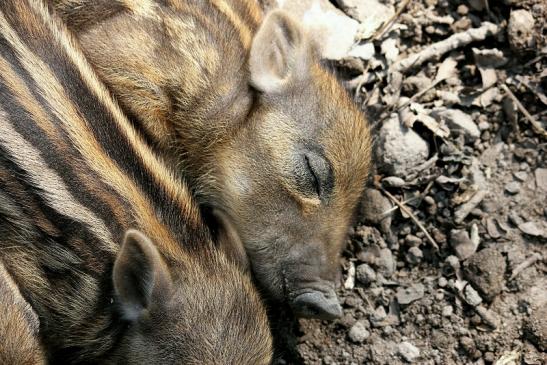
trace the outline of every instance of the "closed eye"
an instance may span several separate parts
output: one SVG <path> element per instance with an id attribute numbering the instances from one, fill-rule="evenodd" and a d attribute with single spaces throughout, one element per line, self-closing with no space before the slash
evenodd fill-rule
<path id="1" fill-rule="evenodd" d="M 309 158 L 306 154 L 304 157 L 306 162 L 307 167 L 311 175 L 312 179 L 312 183 L 316 193 L 319 198 L 321 195 L 321 183 L 316 173 L 313 168 Z"/>

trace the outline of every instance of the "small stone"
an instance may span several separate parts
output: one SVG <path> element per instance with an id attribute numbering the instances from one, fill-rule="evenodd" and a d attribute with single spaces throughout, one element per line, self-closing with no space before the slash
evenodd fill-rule
<path id="1" fill-rule="evenodd" d="M 362 264 L 356 267 L 356 277 L 358 281 L 365 285 L 375 281 L 377 277 L 375 271 L 369 265 L 365 264 Z"/>
<path id="2" fill-rule="evenodd" d="M 544 233 L 543 229 L 539 228 L 535 223 L 530 221 L 531 222 L 528 222 L 522 223 L 518 225 L 519 230 L 528 235 L 536 237 L 542 236 L 545 234 Z"/>
<path id="3" fill-rule="evenodd" d="M 387 315 L 387 314 L 383 306 L 380 306 L 372 313 L 370 318 L 372 323 L 378 323 L 386 319 Z"/>
<path id="4" fill-rule="evenodd" d="M 535 175 L 537 189 L 545 191 L 547 191 L 547 168 L 537 168 L 534 173 Z"/>
<path id="5" fill-rule="evenodd" d="M 464 289 L 464 296 L 465 300 L 469 305 L 473 306 L 477 306 L 481 304 L 482 303 L 482 299 L 476 290 L 470 285 L 466 285 Z"/>
<path id="6" fill-rule="evenodd" d="M 390 219 L 390 216 L 386 217 L 384 213 L 393 207 L 389 199 L 382 194 L 378 189 L 367 188 L 363 193 L 362 200 L 360 215 L 364 222 L 374 225 L 379 224 L 386 219 Z"/>
<path id="7" fill-rule="evenodd" d="M 521 182 L 523 182 L 527 180 L 528 174 L 524 171 L 517 171 L 519 172 L 515 172 L 514 175 L 515 179 Z"/>
<path id="8" fill-rule="evenodd" d="M 533 16 L 529 11 L 522 9 L 517 10 L 511 10 L 507 31 L 510 46 L 515 49 L 520 50 L 529 49 L 535 47 L 536 41 L 534 34 L 535 21 Z"/>
<path id="9" fill-rule="evenodd" d="M 475 123 L 470 115 L 458 109 L 441 109 L 432 111 L 432 116 L 436 118 L 438 122 L 444 121 L 452 132 L 463 134 L 467 140 L 474 140 L 480 137 L 480 132 L 478 127 Z"/>
<path id="10" fill-rule="evenodd" d="M 388 174 L 396 176 L 403 177 L 411 171 L 415 167 L 426 161 L 429 154 L 429 144 L 418 134 L 414 130 L 404 127 L 401 123 L 396 113 L 382 125 L 379 133 L 378 154 L 380 157 L 379 168 Z"/>
<path id="11" fill-rule="evenodd" d="M 484 131 L 489 130 L 491 128 L 491 124 L 489 122 L 485 121 L 480 121 L 478 125 L 479 129 L 479 130 Z"/>
<path id="12" fill-rule="evenodd" d="M 444 277 L 440 277 L 438 280 L 438 286 L 442 288 L 446 287 L 448 283 L 446 278 Z"/>
<path id="13" fill-rule="evenodd" d="M 396 270 L 396 261 L 394 260 L 392 252 L 388 248 L 380 249 L 380 254 L 377 260 L 376 264 L 378 268 L 378 272 L 386 278 L 390 278 Z"/>
<path id="14" fill-rule="evenodd" d="M 419 284 L 414 284 L 409 287 L 405 288 L 400 287 L 397 291 L 396 296 L 397 300 L 399 304 L 405 305 L 422 298 L 424 295 L 425 288 L 422 284 L 418 283 Z"/>
<path id="15" fill-rule="evenodd" d="M 467 6 L 463 4 L 460 4 L 457 9 L 458 14 L 464 16 L 468 14 L 469 10 Z"/>
<path id="16" fill-rule="evenodd" d="M 512 211 L 508 214 L 509 221 L 516 226 L 518 226 L 524 223 L 524 221 L 516 212 Z"/>
<path id="17" fill-rule="evenodd" d="M 445 317 L 450 317 L 453 313 L 453 307 L 449 305 L 442 307 L 442 316 Z"/>
<path id="18" fill-rule="evenodd" d="M 418 247 L 414 246 L 407 251 L 406 256 L 406 261 L 410 264 L 415 265 L 421 262 L 423 258 L 423 253 Z"/>
<path id="19" fill-rule="evenodd" d="M 490 217 L 486 219 L 486 228 L 489 236 L 494 239 L 497 239 L 501 237 L 501 233 L 499 231 L 496 222 L 497 221 L 493 218 Z"/>
<path id="20" fill-rule="evenodd" d="M 390 176 L 383 179 L 382 180 L 382 184 L 387 187 L 398 188 L 404 187 L 406 184 L 405 180 L 399 177 L 394 176 Z"/>
<path id="21" fill-rule="evenodd" d="M 470 239 L 468 232 L 464 230 L 452 230 L 450 233 L 450 243 L 455 252 L 459 259 L 464 260 L 472 256 L 476 252 L 478 245 Z"/>
<path id="22" fill-rule="evenodd" d="M 410 234 L 405 237 L 405 241 L 408 246 L 418 246 L 422 244 L 422 240 L 418 237 L 414 235 Z"/>
<path id="23" fill-rule="evenodd" d="M 487 248 L 478 252 L 469 258 L 465 264 L 464 269 L 464 273 L 467 278 L 481 293 L 486 300 L 491 300 L 503 290 L 504 276 L 506 269 L 506 264 L 505 259 L 498 250 L 491 248 Z"/>
<path id="24" fill-rule="evenodd" d="M 445 263 L 443 266 L 443 271 L 445 275 L 450 276 L 457 272 L 460 268 L 460 263 L 459 259 L 455 256 L 454 255 L 450 255 L 445 259 Z"/>
<path id="25" fill-rule="evenodd" d="M 469 353 L 473 352 L 475 348 L 475 344 L 472 338 L 465 336 L 464 336 L 460 338 L 460 343 L 463 349 L 468 353 Z"/>
<path id="26" fill-rule="evenodd" d="M 519 193 L 520 189 L 520 184 L 517 182 L 514 181 L 509 183 L 505 186 L 505 191 L 510 194 L 513 195 Z"/>
<path id="27" fill-rule="evenodd" d="M 361 343 L 367 339 L 370 335 L 370 333 L 367 329 L 366 325 L 366 321 L 362 320 L 359 320 L 351 327 L 349 331 L 348 336 L 352 342 L 357 343 Z"/>
<path id="28" fill-rule="evenodd" d="M 420 352 L 418 348 L 409 342 L 406 341 L 402 342 L 398 345 L 398 352 L 403 359 L 410 363 L 414 362 L 420 355 Z"/>

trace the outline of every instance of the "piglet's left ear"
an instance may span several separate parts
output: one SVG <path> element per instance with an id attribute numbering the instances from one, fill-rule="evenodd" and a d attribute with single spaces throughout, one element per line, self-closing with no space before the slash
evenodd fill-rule
<path id="1" fill-rule="evenodd" d="M 162 305 L 170 297 L 172 290 L 172 282 L 168 269 L 154 244 L 149 238 L 139 231 L 130 229 L 126 232 L 123 244 L 114 264 L 113 275 L 114 288 L 121 306 L 122 313 L 127 320 L 133 321 L 138 319 L 144 310 L 148 310 L 153 307 Z"/>
<path id="2" fill-rule="evenodd" d="M 307 35 L 297 22 L 282 10 L 274 10 L 268 14 L 253 40 L 249 62 L 252 85 L 263 93 L 275 93 L 282 92 L 291 84 L 309 75 L 309 69 L 314 56 L 313 47 Z"/>

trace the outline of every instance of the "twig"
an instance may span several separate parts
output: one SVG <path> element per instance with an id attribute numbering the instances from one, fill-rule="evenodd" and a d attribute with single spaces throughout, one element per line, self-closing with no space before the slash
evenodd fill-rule
<path id="1" fill-rule="evenodd" d="M 501 29 L 501 27 L 489 22 L 484 22 L 480 27 L 468 29 L 467 31 L 457 33 L 441 41 L 430 45 L 421 51 L 393 64 L 388 72 L 393 72 L 397 71 L 403 73 L 408 71 L 412 68 L 420 65 L 427 61 L 436 57 L 440 57 L 448 52 L 476 41 L 482 41 L 488 36 L 497 34 Z"/>
<path id="2" fill-rule="evenodd" d="M 381 191 L 391 200 L 405 213 L 410 217 L 425 235 L 428 240 L 437 252 L 440 250 L 436 242 L 432 237 L 427 230 L 421 223 L 418 219 L 407 206 L 403 203 L 399 202 L 393 195 L 386 190 L 380 186 Z"/>
<path id="3" fill-rule="evenodd" d="M 538 253 L 535 253 L 529 257 L 521 263 L 515 267 L 509 279 L 510 280 L 514 279 L 517 276 L 524 270 L 530 266 L 534 264 L 534 263 L 542 258 L 542 255 Z"/>
<path id="4" fill-rule="evenodd" d="M 376 33 L 372 38 L 373 41 L 381 39 L 382 37 L 389 29 L 393 24 L 400 16 L 403 11 L 407 7 L 411 0 L 402 0 L 401 4 L 393 16 L 385 23 L 382 26 Z"/>
<path id="5" fill-rule="evenodd" d="M 420 195 L 412 197 L 402 202 L 402 204 L 406 204 L 411 203 L 417 200 L 419 200 L 418 204 L 416 205 L 419 207 L 433 185 L 434 181 L 430 181 L 424 190 Z M 382 219 L 386 217 L 391 213 L 395 211 L 400 207 L 396 206 L 384 211 L 381 215 Z"/>
<path id="6" fill-rule="evenodd" d="M 526 118 L 530 123 L 537 133 L 546 138 L 547 138 L 547 131 L 545 131 L 539 122 L 535 120 L 531 114 L 527 111 L 511 90 L 505 84 L 501 84 L 501 87 L 506 93 L 513 101 L 519 110 Z"/>

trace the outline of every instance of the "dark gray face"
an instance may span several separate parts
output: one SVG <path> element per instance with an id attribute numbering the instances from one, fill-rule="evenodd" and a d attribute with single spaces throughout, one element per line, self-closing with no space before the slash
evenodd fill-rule
<path id="1" fill-rule="evenodd" d="M 199 259 L 207 260 L 207 264 L 188 257 L 183 266 L 169 270 L 151 242 L 137 231 L 130 231 L 115 264 L 113 277 L 115 290 L 117 294 L 115 304 L 127 326 L 110 362 L 128 364 L 269 364 L 272 356 L 270 331 L 264 308 L 249 280 L 225 258 L 217 253 L 205 255 Z"/>

